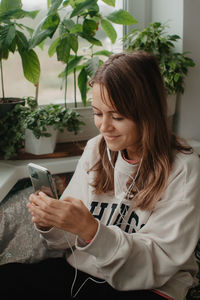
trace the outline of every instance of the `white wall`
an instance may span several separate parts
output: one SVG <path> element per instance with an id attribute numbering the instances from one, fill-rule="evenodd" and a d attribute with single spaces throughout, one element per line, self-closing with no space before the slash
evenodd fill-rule
<path id="1" fill-rule="evenodd" d="M 188 139 L 195 139 L 200 141 L 200 19 L 199 15 L 200 11 L 200 0 L 183 0 L 184 5 L 183 22 L 183 51 L 191 51 L 191 56 L 194 60 L 196 64 L 195 68 L 191 68 L 185 82 L 185 93 L 182 95 L 178 105 L 177 124 L 176 129 L 179 134 Z"/>
<path id="2" fill-rule="evenodd" d="M 154 22 L 158 21 L 170 24 L 169 33 L 177 34 L 183 39 L 176 45 L 176 51 L 188 51 L 190 52 L 189 56 L 194 60 L 196 64 L 195 68 L 190 68 L 185 81 L 185 93 L 178 98 L 177 110 L 175 126 L 175 130 L 178 134 L 187 139 L 195 139 L 200 141 L 200 16 L 199 18 L 200 10 L 200 0 L 152 0 L 151 11 L 151 21 Z M 150 0 L 146 0 L 147 3 Z"/>
<path id="3" fill-rule="evenodd" d="M 151 17 L 152 22 L 156 22 L 158 21 L 164 23 L 165 23 L 169 26 L 168 31 L 169 34 L 176 34 L 180 36 L 182 39 L 183 33 L 183 1 L 181 0 L 152 0 Z M 182 40 L 179 40 L 176 46 L 176 50 L 178 51 L 182 51 Z"/>

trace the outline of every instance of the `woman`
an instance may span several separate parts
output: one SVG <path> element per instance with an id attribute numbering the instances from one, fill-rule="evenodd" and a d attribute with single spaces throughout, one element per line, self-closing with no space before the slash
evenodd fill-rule
<path id="1" fill-rule="evenodd" d="M 30 196 L 29 210 L 33 216 L 33 221 L 48 245 L 60 249 L 67 249 L 67 269 L 78 269 L 74 284 L 66 277 L 66 289 L 72 288 L 72 294 L 81 299 L 86 296 L 105 295 L 111 299 L 169 299 L 184 300 L 188 290 L 193 284 L 197 268 L 193 253 L 200 235 L 199 211 L 200 207 L 200 166 L 198 156 L 192 153 L 192 149 L 175 136 L 168 127 L 167 114 L 166 94 L 159 68 L 154 57 L 150 54 L 143 52 L 114 54 L 99 68 L 91 82 L 93 96 L 92 105 L 94 112 L 94 121 L 101 134 L 89 141 L 79 162 L 73 177 L 59 201 L 51 198 L 42 193 Z M 92 280 L 86 280 L 91 276 Z"/>

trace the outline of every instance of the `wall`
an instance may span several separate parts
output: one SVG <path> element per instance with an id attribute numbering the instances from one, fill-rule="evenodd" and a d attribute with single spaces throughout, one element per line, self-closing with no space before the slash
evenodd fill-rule
<path id="1" fill-rule="evenodd" d="M 191 51 L 191 56 L 194 60 L 196 64 L 195 68 L 191 68 L 188 76 L 185 82 L 185 93 L 181 97 L 178 106 L 177 122 L 176 129 L 178 133 L 188 139 L 195 139 L 200 141 L 200 76 L 200 37 L 199 33 L 200 27 L 200 20 L 199 16 L 200 8 L 200 0 L 183 0 L 184 5 L 183 22 L 183 51 Z"/>
<path id="2" fill-rule="evenodd" d="M 199 16 L 200 8 L 200 0 L 129 0 L 129 6 L 133 15 L 138 21 L 138 27 L 142 29 L 150 22 L 154 22 L 158 21 L 169 24 L 169 33 L 177 34 L 182 38 L 176 46 L 176 51 L 189 51 L 189 56 L 195 61 L 196 65 L 195 67 L 190 69 L 185 81 L 185 90 L 184 94 L 178 97 L 177 108 L 177 112 L 175 116 L 175 123 L 174 130 L 183 137 L 189 140 L 193 139 L 199 141 L 200 141 L 200 82 L 199 84 L 200 76 L 200 38 L 199 34 L 200 26 L 200 20 Z"/>
<path id="3" fill-rule="evenodd" d="M 198 0 L 157 0 L 152 0 L 152 15 L 151 17 L 152 21 L 160 21 L 164 22 L 168 21 L 170 25 L 169 33 L 174 33 L 179 35 L 183 38 L 179 43 L 176 48 L 177 51 L 189 51 L 191 56 L 194 60 L 196 64 L 195 68 L 191 68 L 185 81 L 185 93 L 178 97 L 177 110 L 175 118 L 175 130 L 178 134 L 187 139 L 195 139 L 200 141 L 200 109 L 199 92 L 200 64 L 200 38 L 196 38 L 196 34 L 200 28 L 200 20 L 199 16 L 200 8 L 200 1 Z"/>

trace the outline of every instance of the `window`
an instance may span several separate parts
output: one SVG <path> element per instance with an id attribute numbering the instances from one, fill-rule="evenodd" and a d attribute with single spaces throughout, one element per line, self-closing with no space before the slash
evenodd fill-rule
<path id="1" fill-rule="evenodd" d="M 34 49 L 38 54 L 41 66 L 41 74 L 39 86 L 39 104 L 46 104 L 52 102 L 62 102 L 64 97 L 64 86 L 62 90 L 62 80 L 57 76 L 63 71 L 64 67 L 62 63 L 57 61 L 56 53 L 51 59 L 48 54 L 48 49 L 51 41 L 50 39 L 45 42 L 44 48 L 42 51 L 38 46 Z M 6 97 L 18 97 L 35 96 L 35 86 L 24 78 L 23 73 L 20 56 L 16 53 L 14 55 L 10 54 L 9 59 L 3 62 L 4 64 L 5 91 Z M 23 5 L 23 9 L 28 10 L 39 9 L 40 11 L 36 18 L 33 20 L 27 19 L 23 22 L 34 29 L 46 13 L 47 5 L 47 0 L 22 0 Z M 113 46 L 109 39 L 101 32 L 98 33 L 98 38 L 101 39 L 105 49 L 117 52 L 121 51 L 122 47 L 120 38 L 121 39 L 123 31 L 122 25 L 116 25 L 116 30 L 118 34 L 118 40 Z M 73 78 L 69 78 L 67 98 L 70 103 L 73 98 Z M 107 14 L 113 10 L 113 7 L 107 5 L 99 0 L 101 12 Z M 123 0 L 116 0 L 116 4 L 115 9 L 120 9 L 123 5 Z M 82 49 L 84 54 L 85 48 L 84 41 L 82 41 Z M 78 101 L 81 101 L 79 90 L 77 94 Z"/>

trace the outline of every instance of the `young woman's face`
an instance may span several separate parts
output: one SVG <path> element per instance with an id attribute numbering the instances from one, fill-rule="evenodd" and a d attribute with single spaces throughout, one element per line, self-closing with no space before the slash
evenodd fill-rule
<path id="1" fill-rule="evenodd" d="M 129 159 L 136 159 L 140 158 L 140 153 L 138 153 L 137 148 L 138 142 L 140 138 L 139 133 L 137 126 L 135 122 L 120 115 L 112 106 L 109 99 L 106 89 L 104 90 L 105 100 L 103 103 L 101 96 L 100 85 L 98 84 L 94 84 L 92 91 L 93 98 L 92 103 L 94 114 L 94 121 L 96 126 L 105 139 L 108 148 L 113 151 L 118 151 L 126 149 Z"/>

